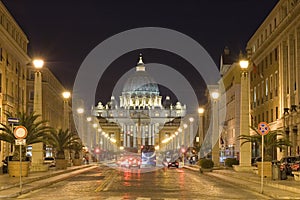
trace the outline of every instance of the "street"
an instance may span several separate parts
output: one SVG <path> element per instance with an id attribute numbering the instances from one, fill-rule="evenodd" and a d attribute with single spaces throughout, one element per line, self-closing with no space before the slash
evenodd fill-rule
<path id="1" fill-rule="evenodd" d="M 21 195 L 18 199 L 83 199 L 139 199 L 268 199 L 268 197 L 262 195 L 251 191 L 245 190 L 239 187 L 199 173 L 181 168 L 159 169 L 152 172 L 142 173 L 140 169 L 114 169 L 101 165 L 100 167 L 45 188 L 40 189 L 27 194 Z"/>

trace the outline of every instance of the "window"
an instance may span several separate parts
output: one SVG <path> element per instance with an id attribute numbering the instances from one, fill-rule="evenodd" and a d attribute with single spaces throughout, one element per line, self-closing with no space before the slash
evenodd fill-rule
<path id="1" fill-rule="evenodd" d="M 271 109 L 271 117 L 270 115 L 271 119 L 270 117 L 271 122 L 273 122 L 273 116 L 274 112 L 273 114 L 273 109 Z"/>
<path id="2" fill-rule="evenodd" d="M 272 65 L 272 58 L 273 60 L 272 55 L 272 51 L 269 56 L 270 65 Z"/>
<path id="3" fill-rule="evenodd" d="M 2 93 L 2 73 L 0 73 L 0 93 Z"/>
<path id="4" fill-rule="evenodd" d="M 256 105 L 257 97 L 257 93 L 256 95 L 257 90 L 256 92 L 256 87 L 254 87 L 253 100 L 253 101 Z"/>
<path id="5" fill-rule="evenodd" d="M 276 121 L 278 118 L 278 107 L 276 107 L 275 114 Z"/>
<path id="6" fill-rule="evenodd" d="M 34 80 L 35 76 L 35 75 L 34 71 L 30 71 L 30 80 Z"/>
<path id="7" fill-rule="evenodd" d="M 278 96 L 278 73 L 276 70 L 274 78 L 274 82 L 275 96 Z"/>
<path id="8" fill-rule="evenodd" d="M 265 83 L 266 83 L 265 86 L 265 96 L 268 97 L 268 91 L 269 93 L 268 86 L 269 88 L 268 83 L 268 78 L 266 78 Z"/>
<path id="9" fill-rule="evenodd" d="M 34 91 L 30 91 L 29 96 L 29 100 L 33 101 L 34 99 Z"/>
<path id="10" fill-rule="evenodd" d="M 278 48 L 275 48 L 274 55 L 275 53 L 274 58 L 275 59 L 273 60 L 278 61 Z"/>
<path id="11" fill-rule="evenodd" d="M 266 122 L 269 123 L 269 113 L 270 112 L 266 111 Z"/>

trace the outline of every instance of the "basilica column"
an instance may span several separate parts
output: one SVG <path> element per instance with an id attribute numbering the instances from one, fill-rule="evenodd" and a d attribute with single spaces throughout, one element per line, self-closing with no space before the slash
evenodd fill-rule
<path id="1" fill-rule="evenodd" d="M 152 129 L 151 124 L 148 124 L 148 145 L 152 145 Z"/>
<path id="2" fill-rule="evenodd" d="M 133 147 L 136 148 L 137 146 L 137 127 L 135 123 L 133 126 Z"/>
<path id="3" fill-rule="evenodd" d="M 155 145 L 155 124 L 150 125 L 152 126 L 152 145 Z"/>
<path id="4" fill-rule="evenodd" d="M 143 124 L 141 127 L 142 132 L 141 130 L 142 134 L 141 132 L 142 137 L 141 135 L 142 139 L 142 145 L 145 145 L 145 128 Z"/>
<path id="5" fill-rule="evenodd" d="M 127 130 L 126 125 L 123 124 L 123 146 L 126 147 L 126 143 L 127 139 L 126 141 Z"/>
<path id="6" fill-rule="evenodd" d="M 127 125 L 127 147 L 131 147 L 130 140 L 130 132 L 131 128 L 130 130 L 130 125 Z"/>

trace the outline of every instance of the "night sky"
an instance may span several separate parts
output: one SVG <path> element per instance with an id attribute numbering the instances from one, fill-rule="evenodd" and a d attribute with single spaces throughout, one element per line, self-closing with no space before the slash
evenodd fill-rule
<path id="1" fill-rule="evenodd" d="M 225 46 L 229 47 L 233 54 L 238 55 L 239 51 L 245 49 L 247 42 L 268 14 L 279 0 L 208 0 L 170 1 L 166 0 L 156 1 L 112 1 L 87 0 L 83 1 L 71 0 L 2 0 L 12 15 L 28 37 L 29 41 L 29 56 L 34 57 L 43 57 L 47 66 L 55 74 L 65 87 L 71 90 L 77 71 L 86 55 L 96 46 L 109 37 L 123 31 L 139 27 L 161 27 L 173 29 L 183 33 L 198 41 L 208 52 L 218 66 L 221 53 Z M 109 71 L 115 73 L 114 79 L 118 79 L 122 73 L 135 66 L 140 52 L 144 54 L 145 63 L 150 62 L 156 62 L 166 64 L 175 68 L 180 66 L 189 69 L 190 65 L 177 56 L 170 53 L 158 50 L 148 49 L 129 53 L 122 56 L 110 65 Z M 113 88 L 112 77 L 107 78 L 103 77 L 98 86 L 99 90 L 98 99 L 104 102 L 111 96 L 108 90 Z M 197 84 L 198 77 L 188 77 L 191 81 L 194 88 L 203 92 L 203 88 Z M 185 76 L 192 76 L 190 72 Z"/>

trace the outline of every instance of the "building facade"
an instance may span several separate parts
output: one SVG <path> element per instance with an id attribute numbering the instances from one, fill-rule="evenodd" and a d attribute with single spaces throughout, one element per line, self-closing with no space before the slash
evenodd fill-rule
<path id="1" fill-rule="evenodd" d="M 9 111 L 12 115 L 16 115 L 19 112 L 25 112 L 26 108 L 27 91 L 26 86 L 26 81 L 27 75 L 26 73 L 27 65 L 31 60 L 27 53 L 27 49 L 28 41 L 27 37 L 9 12 L 0 0 L 0 119 L 1 123 L 7 124 L 7 117 L 5 113 Z M 5 157 L 13 152 L 13 145 L 7 143 L 3 141 L 0 141 L 0 158 L 2 161 Z M 2 164 L 0 162 L 0 167 Z"/>
<path id="2" fill-rule="evenodd" d="M 240 144 L 238 138 L 241 133 L 240 128 L 240 116 L 241 108 L 240 110 L 241 88 L 241 72 L 239 63 L 234 59 L 230 52 L 228 47 L 226 47 L 221 57 L 220 67 L 221 79 L 224 85 L 224 92 L 220 95 L 226 97 L 225 102 L 220 104 L 220 110 L 224 110 L 228 112 L 226 112 L 225 121 L 222 123 L 221 121 L 220 138 L 220 151 L 221 161 L 227 158 L 239 158 Z"/>
<path id="3" fill-rule="evenodd" d="M 298 0 L 280 0 L 248 42 L 247 47 L 247 52 L 251 62 L 250 75 L 250 92 L 251 114 L 252 124 L 255 126 L 260 122 L 264 121 L 270 124 L 271 130 L 282 130 L 287 138 L 293 143 L 292 147 L 276 150 L 278 160 L 283 156 L 292 155 L 299 155 L 300 135 L 299 137 L 300 112 L 299 108 L 300 62 L 300 4 Z"/>
<path id="4" fill-rule="evenodd" d="M 40 69 L 42 76 L 42 119 L 48 121 L 48 125 L 56 129 L 64 129 L 62 130 L 68 129 L 71 131 L 76 132 L 74 124 L 72 119 L 71 110 L 71 99 L 65 100 L 62 95 L 66 90 L 60 82 L 55 76 L 49 69 L 48 67 L 44 67 Z M 36 69 L 32 66 L 28 66 L 26 71 L 27 73 L 27 80 L 26 84 L 27 98 L 26 111 L 28 114 L 34 112 L 34 81 Z M 45 156 L 54 156 L 52 151 L 53 150 L 49 149 L 45 152 Z M 64 109 L 67 109 L 67 118 L 68 122 L 65 126 L 65 114 Z M 67 107 L 64 106 L 65 103 L 67 103 Z"/>

